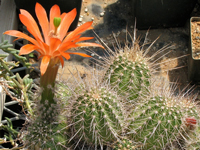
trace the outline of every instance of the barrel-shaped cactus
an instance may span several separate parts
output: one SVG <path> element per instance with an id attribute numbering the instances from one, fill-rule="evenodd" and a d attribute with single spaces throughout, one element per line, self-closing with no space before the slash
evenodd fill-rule
<path id="1" fill-rule="evenodd" d="M 76 98 L 74 104 L 73 103 L 72 117 L 73 131 L 74 129 L 73 135 L 78 141 L 82 141 L 89 145 L 94 146 L 94 149 L 96 149 L 98 145 L 102 146 L 102 145 L 110 143 L 116 140 L 121 133 L 123 132 L 123 128 L 125 128 L 124 113 L 124 109 L 119 96 L 114 92 L 106 87 L 91 87 L 90 89 L 86 90 Z"/>
<path id="2" fill-rule="evenodd" d="M 181 100 L 174 97 L 167 97 L 158 95 L 150 98 L 136 107 L 131 117 L 130 118 L 131 122 L 129 128 L 129 134 L 131 138 L 137 142 L 143 142 L 143 149 L 156 150 L 164 149 L 166 145 L 172 143 L 180 138 L 185 138 L 182 136 L 188 137 L 189 133 L 188 126 L 187 128 L 186 120 L 188 117 L 192 117 L 197 118 L 198 114 L 195 104 L 186 100 Z"/>

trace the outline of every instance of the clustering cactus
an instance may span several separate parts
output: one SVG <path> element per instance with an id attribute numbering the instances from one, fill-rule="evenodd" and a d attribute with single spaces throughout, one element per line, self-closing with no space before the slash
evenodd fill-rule
<path id="1" fill-rule="evenodd" d="M 188 129 L 186 125 L 185 124 L 185 119 L 188 117 L 192 117 L 199 118 L 196 106 L 192 103 L 188 101 L 175 98 L 176 97 L 169 97 L 159 96 L 159 95 L 150 98 L 136 107 L 131 117 L 130 118 L 131 122 L 129 128 L 129 134 L 131 138 L 133 138 L 134 141 L 143 143 L 143 149 L 149 149 L 159 150 L 165 148 L 166 145 L 170 143 L 170 144 L 174 142 L 172 141 L 178 140 L 179 135 L 180 136 L 187 136 L 188 134 Z"/>
<path id="2" fill-rule="evenodd" d="M 74 137 L 79 141 L 83 140 L 82 141 L 89 145 L 94 146 L 95 150 L 99 144 L 102 148 L 104 144 L 107 144 L 115 141 L 123 131 L 123 128 L 125 128 L 125 123 L 124 119 L 125 119 L 123 106 L 118 95 L 110 89 L 104 86 L 95 86 L 97 87 L 92 87 L 88 89 L 86 88 L 83 92 L 79 94 L 75 100 L 72 111 L 72 121 L 73 126 L 72 126 L 74 131 L 72 136 L 76 136 Z"/>

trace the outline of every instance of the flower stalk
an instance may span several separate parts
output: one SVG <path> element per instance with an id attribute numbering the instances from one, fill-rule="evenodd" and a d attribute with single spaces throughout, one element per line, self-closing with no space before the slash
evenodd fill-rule
<path id="1" fill-rule="evenodd" d="M 58 70 L 60 63 L 58 58 L 54 58 L 50 60 L 48 67 L 46 71 L 42 77 L 41 75 L 40 81 L 40 85 L 43 91 L 42 92 L 41 99 L 41 103 L 44 104 L 47 99 L 49 102 L 49 104 L 55 103 L 54 98 L 54 89 L 53 91 L 55 84 L 55 82 Z"/>

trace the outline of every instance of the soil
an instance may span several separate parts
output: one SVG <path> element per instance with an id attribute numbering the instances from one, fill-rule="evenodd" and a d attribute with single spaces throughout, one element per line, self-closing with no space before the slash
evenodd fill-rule
<path id="1" fill-rule="evenodd" d="M 200 57 L 200 22 L 198 21 L 193 21 L 195 22 L 191 22 L 191 32 L 192 48 L 192 54 L 194 59 L 199 59 Z"/>
<path id="2" fill-rule="evenodd" d="M 160 64 L 157 70 L 156 75 L 161 76 L 165 78 L 170 82 L 176 82 L 180 90 L 183 90 L 186 86 L 191 87 L 191 81 L 188 80 L 188 70 L 187 61 L 189 53 L 188 54 L 189 42 L 189 17 L 184 26 L 180 27 L 166 28 L 162 28 L 142 30 L 136 30 L 137 35 L 136 37 L 140 39 L 141 46 L 144 42 L 145 37 L 148 31 L 146 49 L 152 42 L 156 41 L 151 48 L 148 54 L 149 58 L 153 55 L 159 50 L 166 46 L 168 48 L 155 57 L 154 56 L 154 60 L 161 58 L 156 62 Z M 81 12 L 78 26 L 88 21 L 93 20 L 93 24 L 94 30 L 85 32 L 82 36 L 95 36 L 93 31 L 112 49 L 117 46 L 117 42 L 123 47 L 127 42 L 131 42 L 127 35 L 129 34 L 133 37 L 134 30 L 135 20 L 132 15 L 132 11 L 131 0 L 101 0 L 103 1 L 95 0 L 83 0 Z M 79 67 L 83 75 L 88 74 L 84 71 L 89 69 L 84 65 L 87 62 L 91 63 L 91 59 L 78 56 L 72 54 L 70 61 L 66 61 L 66 67 L 60 70 L 60 77 L 65 78 L 70 74 L 69 70 L 77 70 L 75 69 L 71 69 L 74 63 Z M 97 48 L 92 48 L 95 53 L 91 55 L 95 58 L 102 59 L 98 56 L 104 56 L 104 50 Z M 199 0 L 191 14 L 191 16 L 200 16 L 200 0 Z M 80 52 L 87 53 L 86 51 L 91 50 L 91 48 L 81 48 L 77 50 Z M 195 84 L 196 89 L 195 92 L 198 92 L 198 84 Z M 98 40 L 94 40 L 92 42 L 98 42 Z M 115 35 L 116 39 L 113 37 Z M 137 29 L 137 22 L 136 27 Z"/>

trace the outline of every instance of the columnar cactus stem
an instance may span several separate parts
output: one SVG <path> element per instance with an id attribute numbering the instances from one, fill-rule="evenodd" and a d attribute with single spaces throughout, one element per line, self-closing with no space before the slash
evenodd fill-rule
<path id="1" fill-rule="evenodd" d="M 50 124 L 45 121 L 44 122 L 40 121 L 39 122 L 35 121 L 35 122 L 28 126 L 28 132 L 26 136 L 26 144 L 30 149 L 37 150 L 41 149 L 42 150 L 62 150 L 67 149 L 67 145 L 68 139 L 67 132 L 66 123 L 62 122 L 56 123 L 52 123 Z"/>
<path id="2" fill-rule="evenodd" d="M 109 89 L 105 87 L 91 87 L 91 89 L 87 90 L 80 95 L 75 101 L 72 112 L 74 134 L 78 139 L 82 138 L 83 141 L 92 146 L 97 147 L 97 145 L 101 145 L 106 144 L 112 142 L 117 139 L 120 134 L 122 133 L 124 128 L 125 128 L 124 113 L 123 106 L 118 95 L 117 96 L 114 92 Z"/>
<path id="3" fill-rule="evenodd" d="M 117 89 L 119 94 L 125 94 L 127 95 L 129 100 L 135 102 L 136 102 L 136 100 L 139 96 L 143 96 L 144 97 L 148 95 L 149 78 L 150 78 L 151 74 L 150 70 L 145 59 L 139 58 L 137 58 L 134 60 L 129 59 L 129 52 L 125 53 L 122 53 L 117 55 L 107 71 L 105 77 L 109 80 L 111 85 Z M 137 51 L 135 54 L 138 55 Z"/>

